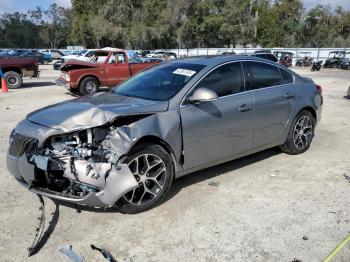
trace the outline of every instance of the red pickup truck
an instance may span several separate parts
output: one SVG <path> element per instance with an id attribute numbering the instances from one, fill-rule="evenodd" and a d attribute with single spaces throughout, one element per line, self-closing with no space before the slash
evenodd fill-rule
<path id="1" fill-rule="evenodd" d="M 6 80 L 9 89 L 13 89 L 21 87 L 23 81 L 22 77 L 39 77 L 38 62 L 35 58 L 25 57 L 0 57 L 0 67 L 2 71 L 3 76 Z"/>
<path id="2" fill-rule="evenodd" d="M 113 87 L 133 75 L 160 62 L 158 61 L 137 61 L 133 62 L 128 60 L 127 54 L 124 50 L 118 49 L 112 50 L 98 50 L 89 62 L 77 60 L 70 60 L 62 65 L 60 78 L 56 80 L 56 84 L 71 90 L 73 92 L 78 91 L 83 95 L 95 93 L 97 92 L 100 86 Z"/>

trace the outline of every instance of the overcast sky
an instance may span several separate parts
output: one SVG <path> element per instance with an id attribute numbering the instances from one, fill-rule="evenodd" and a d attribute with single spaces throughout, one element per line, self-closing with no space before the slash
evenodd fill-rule
<path id="1" fill-rule="evenodd" d="M 0 0 L 0 13 L 8 12 L 21 11 L 26 11 L 30 9 L 35 9 L 37 5 L 45 9 L 52 3 L 56 3 L 61 6 L 66 7 L 72 6 L 70 0 L 37 0 L 33 1 L 27 0 Z M 303 0 L 305 8 L 309 9 L 317 5 L 318 3 L 321 4 L 330 5 L 333 9 L 338 5 L 342 6 L 345 10 L 350 10 L 350 0 Z"/>

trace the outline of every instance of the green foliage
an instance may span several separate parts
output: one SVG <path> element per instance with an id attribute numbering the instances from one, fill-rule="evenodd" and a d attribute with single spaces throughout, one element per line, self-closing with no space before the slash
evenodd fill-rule
<path id="1" fill-rule="evenodd" d="M 65 9 L 53 3 L 47 11 L 38 8 L 27 13 L 3 14 L 0 19 L 0 47 L 39 47 L 62 48 L 68 45 L 82 45 L 88 48 L 95 48 L 110 46 L 132 49 L 141 49 L 210 47 L 259 45 L 266 47 L 350 47 L 350 12 L 338 6 L 334 11 L 326 6 L 319 5 L 306 12 L 300 0 L 146 0 L 72 0 L 72 9 Z"/>

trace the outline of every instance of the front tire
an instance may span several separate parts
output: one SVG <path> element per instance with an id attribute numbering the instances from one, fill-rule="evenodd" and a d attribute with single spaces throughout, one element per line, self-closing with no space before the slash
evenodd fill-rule
<path id="1" fill-rule="evenodd" d="M 307 110 L 303 110 L 296 116 L 289 130 L 287 138 L 284 144 L 280 146 L 283 152 L 290 154 L 295 155 L 303 153 L 308 150 L 311 144 L 312 140 L 314 136 L 315 123 L 315 119 L 311 113 Z"/>
<path id="2" fill-rule="evenodd" d="M 139 187 L 125 194 L 116 204 L 116 205 L 123 213 L 132 214 L 143 212 L 161 203 L 167 195 L 171 186 L 174 176 L 174 169 L 172 159 L 168 152 L 162 147 L 156 144 L 141 144 L 133 149 L 123 161 L 128 165 L 135 178 L 139 182 Z"/>
<path id="3" fill-rule="evenodd" d="M 94 77 L 86 77 L 81 81 L 79 89 L 81 95 L 85 95 L 97 93 L 99 88 L 99 84 L 98 80 Z"/>
<path id="4" fill-rule="evenodd" d="M 21 87 L 23 82 L 21 75 L 18 73 L 13 71 L 9 71 L 4 74 L 4 77 L 7 83 L 9 89 L 16 89 Z"/>

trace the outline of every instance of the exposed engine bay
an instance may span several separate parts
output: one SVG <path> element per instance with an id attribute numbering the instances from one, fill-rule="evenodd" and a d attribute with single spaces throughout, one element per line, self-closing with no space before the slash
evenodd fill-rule
<path id="1" fill-rule="evenodd" d="M 107 128 L 103 127 L 91 128 L 81 131 L 68 134 L 57 135 L 47 139 L 41 150 L 39 149 L 29 157 L 28 161 L 36 166 L 35 179 L 33 182 L 33 187 L 42 190 L 52 191 L 70 198 L 80 198 L 85 197 L 90 193 L 94 193 L 102 203 L 108 206 L 114 205 L 117 200 L 124 194 L 133 189 L 138 185 L 127 165 L 117 163 L 123 154 L 116 146 L 121 137 L 116 127 L 111 126 Z M 114 183 L 107 180 L 119 180 Z"/>

